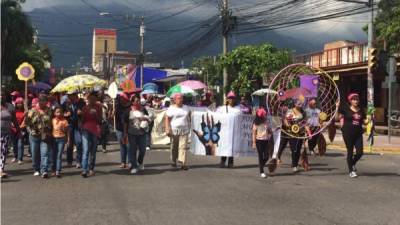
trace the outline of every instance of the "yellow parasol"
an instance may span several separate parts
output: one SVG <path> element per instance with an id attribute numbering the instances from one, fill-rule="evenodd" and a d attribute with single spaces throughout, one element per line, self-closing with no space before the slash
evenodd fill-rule
<path id="1" fill-rule="evenodd" d="M 57 84 L 51 91 L 52 93 L 57 92 L 67 92 L 78 91 L 86 89 L 92 89 L 96 87 L 106 87 L 108 83 L 104 80 L 100 79 L 95 76 L 87 74 L 82 74 L 84 75 L 77 75 L 66 78 Z"/>

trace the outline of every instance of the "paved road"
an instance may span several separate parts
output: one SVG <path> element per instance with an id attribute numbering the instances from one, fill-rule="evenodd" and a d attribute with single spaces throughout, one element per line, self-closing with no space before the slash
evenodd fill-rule
<path id="1" fill-rule="evenodd" d="M 266 179 L 258 178 L 256 158 L 237 158 L 234 169 L 221 169 L 216 166 L 218 159 L 210 157 L 190 156 L 191 169 L 187 172 L 170 168 L 168 151 L 150 151 L 146 157 L 146 171 L 140 175 L 130 175 L 127 170 L 121 170 L 118 166 L 119 152 L 115 151 L 105 154 L 98 152 L 97 176 L 84 179 L 79 176 L 79 171 L 74 168 L 66 168 L 61 179 L 53 178 L 46 180 L 32 176 L 30 164 L 18 165 L 6 165 L 12 177 L 2 182 L 2 224 L 7 225 L 31 224 L 38 225 L 73 225 L 78 224 L 87 225 L 104 224 L 117 225 L 121 224 L 172 225 L 180 224 L 191 225 L 230 224 L 228 225 L 267 224 L 325 224 L 396 225 L 400 224 L 400 155 L 366 155 L 358 166 L 360 177 L 352 180 L 346 175 L 344 153 L 331 151 L 324 158 L 312 158 L 312 171 L 293 175 L 286 164 L 279 168 L 274 176 Z M 284 163 L 289 161 L 289 155 L 284 155 Z"/>

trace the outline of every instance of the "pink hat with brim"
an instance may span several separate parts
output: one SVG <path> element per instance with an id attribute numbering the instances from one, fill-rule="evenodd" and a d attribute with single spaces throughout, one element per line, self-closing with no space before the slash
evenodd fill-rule
<path id="1" fill-rule="evenodd" d="M 18 97 L 15 101 L 15 104 L 20 104 L 24 102 L 24 99 L 22 97 Z"/>
<path id="2" fill-rule="evenodd" d="M 236 98 L 236 96 L 234 92 L 232 91 L 231 91 L 227 94 L 227 98 Z"/>
<path id="3" fill-rule="evenodd" d="M 349 102 L 353 99 L 351 98 L 357 97 L 357 98 L 360 96 L 356 93 L 350 93 L 347 98 Z"/>

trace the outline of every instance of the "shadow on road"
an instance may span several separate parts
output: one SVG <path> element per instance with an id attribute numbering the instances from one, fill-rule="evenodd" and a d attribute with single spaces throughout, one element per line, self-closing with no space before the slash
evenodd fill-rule
<path id="1" fill-rule="evenodd" d="M 125 170 L 124 170 L 118 169 L 120 170 L 113 170 L 106 173 L 110 174 L 128 176 L 133 176 L 150 175 L 158 175 L 167 172 L 171 172 L 178 171 L 178 169 L 146 169 L 143 171 L 139 172 L 136 174 L 131 174 L 129 169 Z"/>
<path id="2" fill-rule="evenodd" d="M 360 175 L 362 176 L 377 177 L 381 177 L 379 176 L 386 177 L 400 177 L 400 175 L 396 173 L 372 173 L 366 172 L 368 173 L 361 172 Z"/>
<path id="3" fill-rule="evenodd" d="M 12 183 L 22 181 L 19 179 L 13 179 L 9 177 L 10 178 L 3 178 L 1 179 L 1 183 Z"/>
<path id="4" fill-rule="evenodd" d="M 100 167 L 113 166 L 118 166 L 121 164 L 117 162 L 99 162 L 101 163 L 96 163 L 96 167 Z"/>
<path id="5" fill-rule="evenodd" d="M 343 153 L 335 153 L 337 152 L 333 153 L 328 152 L 323 156 L 330 157 L 342 157 L 346 155 Z"/>

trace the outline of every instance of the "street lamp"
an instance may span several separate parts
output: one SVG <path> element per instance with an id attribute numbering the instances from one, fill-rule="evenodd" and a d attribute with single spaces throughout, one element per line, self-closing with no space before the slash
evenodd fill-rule
<path id="1" fill-rule="evenodd" d="M 108 12 L 100 12 L 99 15 L 102 16 L 108 16 L 111 14 Z"/>

